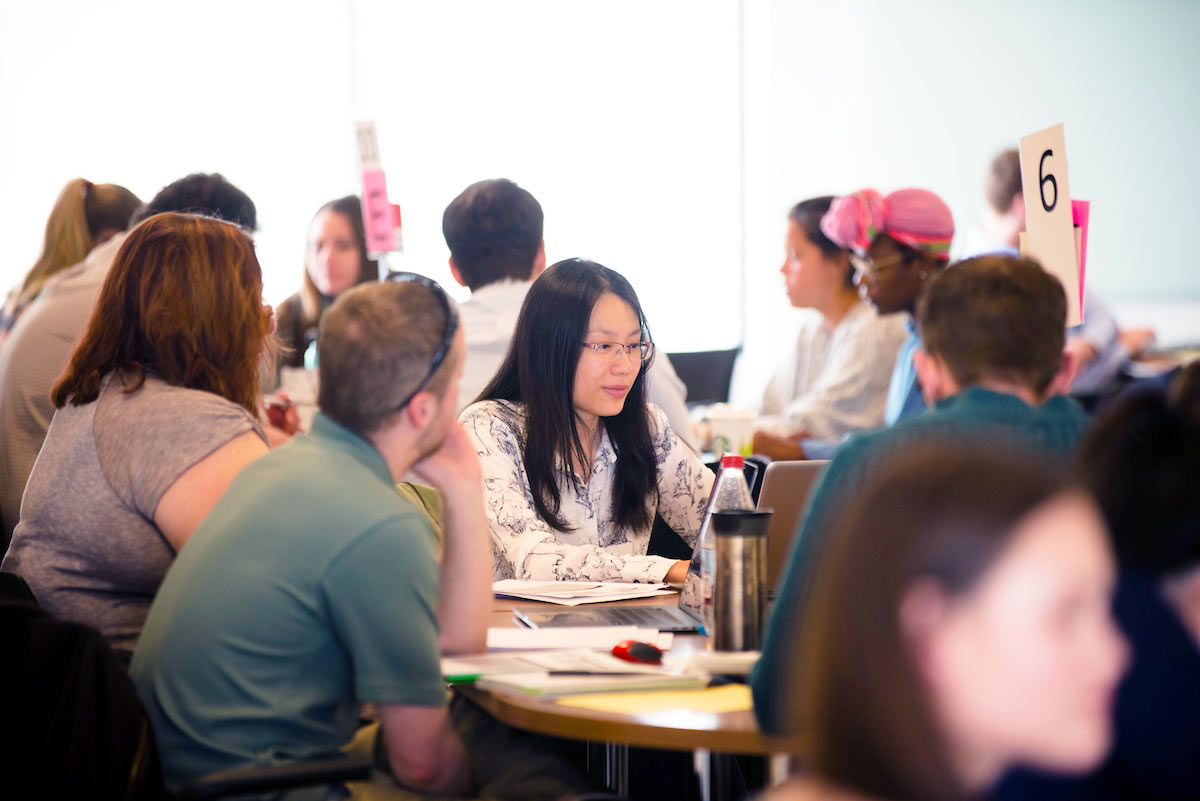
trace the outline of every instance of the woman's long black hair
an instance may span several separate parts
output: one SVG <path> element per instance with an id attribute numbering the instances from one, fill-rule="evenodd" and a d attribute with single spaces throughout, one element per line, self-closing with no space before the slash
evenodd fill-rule
<path id="1" fill-rule="evenodd" d="M 568 259 L 552 265 L 532 284 L 519 315 L 512 343 L 501 367 L 477 400 L 502 400 L 524 405 L 523 459 L 535 506 L 540 516 L 559 532 L 570 529 L 560 513 L 561 494 L 555 476 L 556 459 L 560 461 L 579 492 L 577 472 L 592 456 L 585 452 L 577 430 L 573 399 L 574 379 L 592 309 L 602 294 L 612 293 L 632 306 L 647 341 L 650 333 L 635 291 L 622 275 L 597 263 L 581 259 Z M 657 497 L 656 464 L 646 405 L 645 375 L 651 361 L 643 362 L 620 413 L 602 420 L 616 456 L 613 492 L 614 521 L 619 529 L 648 528 L 652 513 L 647 509 L 646 498 Z"/>

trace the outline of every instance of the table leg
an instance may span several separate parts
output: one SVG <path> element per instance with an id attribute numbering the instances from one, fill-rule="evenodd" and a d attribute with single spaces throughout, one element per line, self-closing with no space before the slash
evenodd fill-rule
<path id="1" fill-rule="evenodd" d="M 791 755 L 778 753 L 772 754 L 768 757 L 768 786 L 776 786 L 783 783 L 789 777 L 791 766 Z"/>
<path id="2" fill-rule="evenodd" d="M 735 778 L 741 777 L 734 756 L 728 754 L 714 753 L 707 749 L 695 749 L 694 754 L 694 765 L 699 780 L 701 801 L 732 801 L 745 798 L 745 790 L 739 778 L 735 788 Z"/>
<path id="3" fill-rule="evenodd" d="M 616 743 L 605 743 L 589 742 L 587 750 L 587 768 L 589 775 L 603 783 L 606 788 L 618 796 L 627 797 L 629 789 L 629 753 L 627 745 Z"/>
<path id="4" fill-rule="evenodd" d="M 701 801 L 712 801 L 712 768 L 711 752 L 707 749 L 694 749 L 694 767 L 698 776 Z"/>

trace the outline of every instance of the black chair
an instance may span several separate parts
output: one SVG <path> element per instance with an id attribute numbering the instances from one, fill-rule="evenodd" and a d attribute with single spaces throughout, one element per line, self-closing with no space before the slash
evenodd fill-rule
<path id="1" fill-rule="evenodd" d="M 5 657 L 0 661 L 0 709 L 5 709 L 0 741 L 0 781 L 5 797 L 86 798 L 117 798 L 133 801 L 171 799 L 191 801 L 368 779 L 372 767 L 369 759 L 340 756 L 277 766 L 239 768 L 202 777 L 174 796 L 166 791 L 151 725 L 126 669 L 99 632 L 89 626 L 59 620 L 20 595 L 24 583 L 4 577 L 0 589 L 6 597 L 0 600 L 0 643 Z"/>
<path id="2" fill-rule="evenodd" d="M 687 387 L 686 402 L 688 406 L 728 401 L 731 382 L 734 366 L 741 349 L 740 346 L 731 350 L 669 353 L 667 355 L 677 374 Z"/>

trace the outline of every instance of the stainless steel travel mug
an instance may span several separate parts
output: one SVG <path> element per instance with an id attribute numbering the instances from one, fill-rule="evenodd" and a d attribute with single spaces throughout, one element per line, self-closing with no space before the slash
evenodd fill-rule
<path id="1" fill-rule="evenodd" d="M 728 510 L 712 512 L 711 525 L 715 538 L 716 566 L 713 589 L 714 625 L 711 635 L 713 651 L 752 651 L 760 649 L 765 609 L 768 526 L 772 510 Z"/>

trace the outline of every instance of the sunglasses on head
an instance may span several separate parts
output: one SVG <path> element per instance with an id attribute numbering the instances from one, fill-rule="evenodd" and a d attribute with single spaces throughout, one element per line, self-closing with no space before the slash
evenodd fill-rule
<path id="1" fill-rule="evenodd" d="M 396 408 L 400 410 L 407 406 L 416 395 L 425 388 L 444 361 L 452 345 L 459 323 L 458 315 L 455 307 L 439 284 L 426 276 L 409 272 L 389 272 L 384 281 L 398 283 L 411 282 L 426 287 L 436 297 L 442 308 L 444 324 L 440 342 L 433 355 L 431 363 L 423 378 Z"/>

